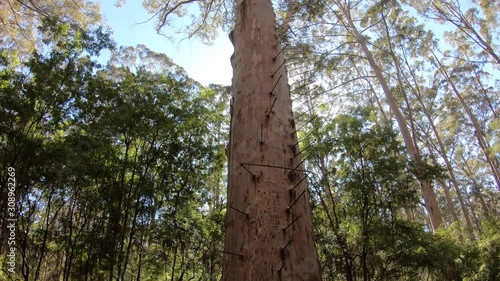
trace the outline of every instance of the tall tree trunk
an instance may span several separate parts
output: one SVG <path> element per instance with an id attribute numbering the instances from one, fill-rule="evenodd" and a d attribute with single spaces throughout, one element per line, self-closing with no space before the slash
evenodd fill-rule
<path id="1" fill-rule="evenodd" d="M 429 51 L 430 51 L 434 58 L 434 64 L 438 69 L 441 73 L 449 85 L 462 106 L 466 114 L 474 126 L 475 132 L 474 131 L 475 136 L 488 164 L 489 164 L 492 174 L 497 186 L 497 189 L 500 190 L 500 173 L 496 159 L 495 157 L 490 157 L 489 152 L 489 145 L 486 141 L 484 137 L 485 135 L 478 121 L 465 100 L 463 98 L 452 79 L 439 59 L 433 50 L 428 46 Z"/>
<path id="2" fill-rule="evenodd" d="M 67 243 L 64 256 L 65 255 L 63 271 L 63 279 L 64 281 L 68 281 L 70 276 L 71 269 L 73 258 L 74 249 L 73 240 L 74 217 L 75 216 L 74 212 L 76 207 L 77 195 L 74 196 L 76 197 L 71 198 L 70 202 L 70 206 L 68 208 L 68 212 L 67 216 L 69 217 L 68 236 Z"/>
<path id="3" fill-rule="evenodd" d="M 51 203 L 52 205 L 53 196 L 56 188 L 52 188 L 49 196 L 46 211 L 45 224 L 45 228 L 43 232 L 43 238 L 37 265 L 35 272 L 35 275 L 33 280 L 38 280 L 41 272 L 42 263 L 45 257 L 45 256 L 47 249 L 47 244 L 49 233 L 49 228 L 52 224 L 52 223 L 55 219 L 61 207 L 57 210 L 53 216 L 52 220 L 50 219 Z"/>
<path id="4" fill-rule="evenodd" d="M 289 87 L 283 57 L 277 35 L 277 26 L 271 0 L 238 0 L 237 5 L 236 26 L 230 37 L 236 51 L 231 60 L 233 67 L 233 83 L 232 90 L 234 97 L 231 126 L 230 141 L 228 148 L 228 194 L 223 272 L 222 280 L 263 280 L 267 281 L 278 280 L 321 280 L 320 270 L 312 235 L 312 225 L 308 201 L 306 180 L 301 165 L 302 161 L 299 152 Z"/>
<path id="5" fill-rule="evenodd" d="M 488 219 L 490 216 L 489 209 L 490 209 L 486 203 L 482 194 L 481 188 L 482 184 L 481 186 L 477 181 L 473 172 L 466 159 L 462 156 L 463 165 L 460 166 L 462 171 L 467 175 L 472 182 L 472 186 L 474 187 L 473 195 L 478 198 L 483 210 L 484 211 L 480 214 L 486 216 Z M 479 227 L 479 233 L 481 233 L 481 229 Z"/>
<path id="6" fill-rule="evenodd" d="M 340 8 L 345 17 L 345 19 L 339 16 L 339 19 L 344 22 L 345 28 L 351 31 L 356 39 L 377 78 L 383 90 L 390 108 L 393 112 L 396 120 L 399 126 L 404 143 L 410 157 L 417 163 L 421 161 L 421 156 L 418 150 L 406 123 L 406 121 L 393 94 L 386 81 L 379 66 L 376 62 L 371 51 L 367 48 L 367 43 L 362 35 L 358 30 L 351 16 L 349 7 L 339 1 L 335 1 L 336 5 Z M 431 225 L 434 230 L 438 228 L 442 223 L 442 219 L 440 214 L 436 195 L 430 181 L 422 178 L 420 181 L 423 199 L 425 203 L 425 207 L 431 222 Z"/>
<path id="7" fill-rule="evenodd" d="M 469 212 L 465 203 L 463 199 L 462 193 L 460 189 L 450 160 L 448 156 L 444 145 L 441 139 L 438 131 L 434 124 L 433 120 L 426 111 L 425 115 L 426 114 L 439 146 L 439 152 L 441 156 L 445 162 L 446 166 L 449 176 L 451 182 L 455 190 L 456 195 L 460 205 L 464 218 L 466 222 L 466 226 L 471 235 L 473 235 L 472 230 L 472 223 L 470 217 Z M 423 102 L 422 105 L 423 107 Z"/>
<path id="8" fill-rule="evenodd" d="M 426 104 L 423 99 L 423 95 L 420 89 L 415 73 L 410 64 L 405 54 L 401 57 L 407 68 L 413 84 L 405 77 L 407 84 L 411 89 L 418 102 L 422 108 L 422 111 L 426 117 L 430 125 L 438 144 L 437 150 L 445 162 L 449 176 L 455 190 L 466 224 L 467 229 L 472 236 L 472 224 L 470 218 L 469 213 L 462 197 L 462 195 L 452 167 L 451 162 L 448 157 L 447 152 L 441 138 L 430 112 Z M 449 188 L 441 179 L 440 183 L 443 187 L 450 210 L 453 216 L 454 221 L 458 221 L 453 204 L 449 206 L 450 200 Z M 402 68 L 399 65 L 398 59 L 391 49 L 391 53 L 398 69 Z M 436 158 L 432 155 L 432 151 L 429 151 L 436 166 L 438 164 Z M 384 24 L 386 24 L 386 33 L 389 34 L 387 25 L 384 17 Z"/>

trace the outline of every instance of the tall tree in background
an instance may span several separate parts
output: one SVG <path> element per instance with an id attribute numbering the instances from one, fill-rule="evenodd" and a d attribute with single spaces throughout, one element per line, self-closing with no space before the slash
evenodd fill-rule
<path id="1" fill-rule="evenodd" d="M 330 9 L 337 18 L 339 23 L 346 29 L 348 35 L 352 36 L 352 40 L 360 46 L 362 53 L 369 64 L 379 84 L 383 91 L 388 104 L 397 122 L 406 148 L 409 156 L 414 162 L 417 170 L 422 168 L 422 154 L 417 144 L 416 140 L 409 127 L 407 118 L 404 116 L 400 106 L 394 94 L 394 90 L 390 87 L 380 65 L 369 48 L 369 43 L 356 24 L 353 16 L 355 8 L 343 1 L 334 1 L 330 3 Z M 435 192 L 429 179 L 425 178 L 420 178 L 420 183 L 422 192 L 422 196 L 425 202 L 425 207 L 430 219 L 432 227 L 435 231 L 442 224 L 442 220 Z M 383 3 L 372 8 L 374 10 L 385 9 Z"/>
<path id="2" fill-rule="evenodd" d="M 456 27 L 456 32 L 453 40 L 461 41 L 459 44 L 469 45 L 465 48 L 476 48 L 480 50 L 475 56 L 486 62 L 500 64 L 500 58 L 497 50 L 499 45 L 495 42 L 499 33 L 497 28 L 499 19 L 496 9 L 499 3 L 499 0 L 487 1 L 478 1 L 464 2 L 457 0 L 448 0 L 422 1 L 407 0 L 402 2 L 408 3 L 420 13 L 427 18 L 432 19 L 441 24 L 448 23 Z"/>
<path id="3" fill-rule="evenodd" d="M 32 0 L 28 1 L 20 0 L 6 0 L 0 2 L 0 46 L 5 50 L 12 54 L 16 54 L 23 60 L 27 58 L 31 52 L 41 46 L 40 41 L 42 37 L 37 29 L 44 20 L 51 19 L 55 19 L 59 24 L 68 23 L 74 27 L 77 26 L 86 30 L 97 27 L 101 24 L 100 6 L 93 1 L 79 0 Z"/>

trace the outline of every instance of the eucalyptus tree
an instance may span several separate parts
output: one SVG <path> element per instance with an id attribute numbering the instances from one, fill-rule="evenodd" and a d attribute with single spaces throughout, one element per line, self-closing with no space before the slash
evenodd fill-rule
<path id="1" fill-rule="evenodd" d="M 433 65 L 428 63 L 425 55 L 428 51 L 427 46 L 435 39 L 432 33 L 424 30 L 424 26 L 417 24 L 417 19 L 409 16 L 399 6 L 393 7 L 386 18 L 384 9 L 379 10 L 370 21 L 374 21 L 380 17 L 384 37 L 380 41 L 375 43 L 379 46 L 387 46 L 387 50 L 382 51 L 389 55 L 394 66 L 398 83 L 398 87 L 405 99 L 407 115 L 414 135 L 417 134 L 429 151 L 429 155 L 433 154 L 432 150 L 436 150 L 444 162 L 451 183 L 454 188 L 468 230 L 472 232 L 472 225 L 468 210 L 466 205 L 449 156 L 438 129 L 435 120 L 438 115 L 442 97 L 439 93 L 435 77 L 430 77 L 425 73 L 432 73 Z M 451 210 L 454 213 L 447 185 L 442 183 L 443 179 L 438 179 L 444 191 Z M 434 165 L 439 166 L 439 162 L 434 158 Z M 430 132 L 425 128 L 431 128 Z M 429 83 L 431 87 L 426 86 Z"/>
<path id="2" fill-rule="evenodd" d="M 433 51 L 431 60 L 448 85 L 461 106 L 467 117 L 469 122 L 472 123 L 473 133 L 472 133 L 476 139 L 480 150 L 489 166 L 497 187 L 500 191 L 500 171 L 498 157 L 495 155 L 491 155 L 491 146 L 486 137 L 487 136 L 485 132 L 491 124 L 490 120 L 486 120 L 480 123 L 480 121 L 468 102 L 466 102 L 465 98 L 456 81 L 460 74 L 469 75 L 463 71 L 469 72 L 469 67 L 474 68 L 474 66 L 459 66 L 451 70 L 452 73 L 446 68 L 434 52 Z M 471 88 L 474 84 L 462 85 L 463 91 L 464 93 L 470 92 Z M 491 121 L 495 119 L 494 115 L 496 114 L 494 110 L 486 114 L 490 115 Z"/>
<path id="3" fill-rule="evenodd" d="M 16 213 L 19 217 L 16 249 L 19 254 L 17 274 L 27 280 L 40 278 L 43 272 L 44 260 L 48 255 L 51 240 L 59 217 L 64 211 L 64 200 L 71 188 L 67 182 L 74 178 L 64 170 L 64 150 L 59 147 L 60 140 L 58 136 L 70 126 L 70 113 L 67 109 L 72 107 L 84 84 L 84 77 L 93 70 L 94 64 L 80 60 L 83 51 L 96 56 L 102 48 L 111 47 L 109 36 L 99 30 L 88 32 L 76 29 L 72 31 L 64 25 L 56 26 L 48 24 L 41 27 L 46 35 L 58 38 L 60 44 L 45 56 L 36 52 L 24 66 L 23 70 L 15 71 L 11 64 L 2 67 L 5 72 L 1 79 L 9 79 L 2 82 L 2 141 L 1 145 L 2 167 L 2 183 L 7 166 L 15 167 L 19 171 L 16 189 Z M 6 199 L 2 188 L 0 206 L 2 212 L 1 221 L 3 242 L 6 219 Z"/>
<path id="4" fill-rule="evenodd" d="M 16 248 L 19 266 L 14 274 L 0 272 L 0 279 L 46 280 L 137 280 L 153 278 L 168 265 L 169 271 L 162 273 L 165 279 L 196 278 L 206 280 L 219 279 L 221 260 L 216 251 L 222 247 L 221 212 L 220 207 L 207 214 L 205 208 L 212 200 L 212 185 L 219 185 L 223 167 L 224 151 L 220 139 L 227 127 L 223 112 L 228 93 L 215 85 L 207 89 L 191 79 L 167 57 L 153 52 L 143 46 L 124 48 L 114 51 L 108 35 L 99 30 L 89 32 L 64 25 L 48 25 L 43 28 L 46 32 L 48 54 L 35 53 L 22 69 L 11 68 L 7 59 L 2 58 L 0 97 L 1 117 L 0 147 L 2 188 L 7 180 L 5 172 L 10 165 L 18 170 L 17 189 L 18 226 Z M 109 48 L 113 58 L 105 69 L 94 60 L 103 48 Z M 5 210 L 0 217 L 4 242 L 7 218 Z M 6 192 L 1 191 L 2 211 L 6 206 Z M 1 248 L 3 263 L 6 251 Z"/>
<path id="5" fill-rule="evenodd" d="M 491 96 L 495 90 L 494 82 L 489 75 L 498 72 L 498 65 L 500 61 L 498 55 L 498 32 L 497 28 L 499 15 L 495 7 L 495 1 L 473 1 L 465 2 L 452 0 L 429 1 L 431 2 L 403 1 L 413 7 L 423 16 L 440 24 L 444 24 L 444 39 L 448 43 L 446 51 L 441 54 L 435 50 L 434 46 L 429 46 L 430 57 L 429 61 L 435 65 L 460 103 L 463 110 L 474 128 L 472 132 L 489 167 L 498 188 L 499 178 L 498 159 L 492 151 L 495 144 L 490 138 L 491 131 L 496 132 L 493 120 L 498 119 L 498 114 L 492 105 Z M 483 115 L 484 111 L 478 115 L 477 111 L 482 108 L 490 108 L 489 116 L 483 120 L 479 120 L 479 116 Z M 468 101 L 467 95 L 468 89 L 475 88 L 473 92 L 481 94 Z M 461 86 L 459 76 L 469 81 Z M 466 78 L 474 74 L 474 78 Z M 468 103 L 474 101 L 472 105 Z"/>
<path id="6" fill-rule="evenodd" d="M 448 23 L 456 28 L 452 35 L 448 37 L 449 41 L 458 45 L 465 50 L 472 50 L 479 49 L 479 51 L 474 51 L 475 57 L 484 62 L 489 62 L 500 65 L 500 58 L 498 52 L 498 29 L 497 29 L 499 17 L 497 9 L 498 1 L 472 1 L 464 2 L 456 0 L 438 0 L 425 2 L 409 0 L 410 1 L 402 1 L 409 4 L 417 10 L 420 14 L 441 24 Z"/>
<path id="7" fill-rule="evenodd" d="M 312 226 L 306 191 L 307 187 L 297 140 L 284 58 L 279 40 L 276 19 L 271 0 L 239 0 L 234 2 L 220 1 L 199 1 L 200 14 L 187 29 L 188 36 L 198 35 L 206 39 L 221 25 L 224 16 L 235 18 L 234 28 L 229 35 L 235 49 L 231 60 L 233 71 L 230 140 L 227 148 L 228 160 L 228 185 L 223 280 L 321 280 L 320 271 L 312 235 Z M 195 1 L 166 1 L 147 5 L 148 9 L 159 15 L 158 28 L 165 26 L 174 14 L 181 15 L 185 5 Z M 234 8 L 234 14 L 230 11 L 223 12 L 228 6 Z"/>
<path id="8" fill-rule="evenodd" d="M 316 238 L 321 246 L 320 257 L 323 265 L 323 280 L 408 280 L 428 278 L 434 280 L 453 280 L 464 273 L 461 263 L 467 263 L 471 261 L 468 257 L 459 262 L 454 261 L 460 254 L 458 246 L 453 242 L 456 237 L 440 237 L 441 228 L 435 234 L 425 230 L 420 223 L 406 220 L 400 210 L 404 206 L 409 204 L 418 205 L 418 180 L 414 174 L 405 150 L 392 127 L 380 124 L 373 106 L 368 108 L 356 108 L 348 114 L 339 114 L 330 120 L 322 118 L 314 125 L 322 124 L 313 137 L 317 143 L 307 167 L 315 176 L 311 177 L 314 196 L 317 200 L 313 211 L 316 228 Z"/>
<path id="9" fill-rule="evenodd" d="M 341 69 L 354 72 L 354 79 L 351 75 L 347 81 L 365 80 L 372 80 L 368 84 L 369 88 L 381 91 L 384 95 L 384 99 L 376 97 L 374 101 L 384 105 L 379 107 L 382 112 L 389 110 L 396 120 L 409 156 L 420 169 L 424 169 L 425 163 L 418 141 L 412 118 L 412 109 L 409 103 L 407 94 L 400 85 L 405 82 L 401 74 L 401 67 L 393 66 L 397 61 L 390 57 L 391 51 L 380 44 L 380 40 L 386 37 L 382 17 L 392 17 L 388 20 L 393 22 L 397 16 L 398 6 L 397 1 L 388 1 L 373 3 L 353 3 L 342 1 L 327 1 L 322 4 L 323 8 L 316 12 L 314 20 L 318 25 L 309 32 L 321 44 L 316 48 L 326 65 L 327 75 L 324 79 L 336 79 L 332 72 L 340 69 L 340 65 L 349 65 L 354 61 L 356 66 Z M 437 229 L 442 223 L 437 198 L 430 179 L 420 178 L 422 196 L 425 202 L 425 207 L 431 221 L 432 228 Z M 360 70 L 361 65 L 366 66 L 370 71 Z M 358 74 L 364 74 L 361 78 Z"/>
<path id="10" fill-rule="evenodd" d="M 12 55 L 17 55 L 24 62 L 33 50 L 42 48 L 43 44 L 40 39 L 43 39 L 43 33 L 38 32 L 38 27 L 45 21 L 50 20 L 54 20 L 60 24 L 67 24 L 88 30 L 96 28 L 102 24 L 99 4 L 93 1 L 83 0 L 54 0 L 44 1 L 34 0 L 30 1 L 18 0 L 5 0 L 0 3 L 0 46 Z"/>

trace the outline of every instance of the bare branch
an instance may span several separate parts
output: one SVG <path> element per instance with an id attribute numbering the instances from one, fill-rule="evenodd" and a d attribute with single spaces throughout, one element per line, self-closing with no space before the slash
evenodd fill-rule
<path id="1" fill-rule="evenodd" d="M 167 10 L 167 5 L 164 9 L 160 10 L 162 13 L 159 24 L 157 28 L 158 33 L 160 31 L 158 30 L 165 26 L 167 18 L 169 15 L 180 7 L 187 4 L 200 1 L 201 0 L 186 0 L 178 3 L 174 6 L 171 8 Z"/>

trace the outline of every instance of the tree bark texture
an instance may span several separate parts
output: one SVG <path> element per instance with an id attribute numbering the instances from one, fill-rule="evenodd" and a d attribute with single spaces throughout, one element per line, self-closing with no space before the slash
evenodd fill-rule
<path id="1" fill-rule="evenodd" d="M 223 272 L 222 280 L 228 281 L 239 280 L 261 280 L 306 281 L 321 280 L 320 268 L 312 236 L 312 227 L 305 176 L 298 144 L 284 57 L 278 39 L 277 26 L 271 0 L 237 0 L 236 27 L 230 35 L 235 51 L 231 59 L 233 70 L 232 92 L 233 96 L 230 141 L 228 145 L 228 194 Z"/>

